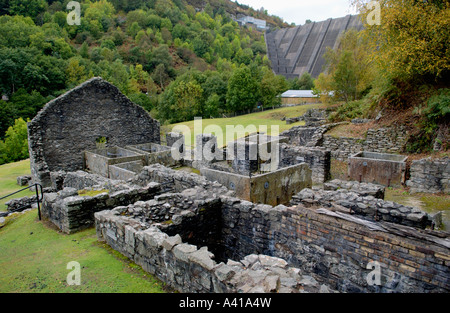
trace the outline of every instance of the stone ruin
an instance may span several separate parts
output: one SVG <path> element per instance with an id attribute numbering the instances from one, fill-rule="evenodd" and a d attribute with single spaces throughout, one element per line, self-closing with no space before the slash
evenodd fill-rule
<path id="1" fill-rule="evenodd" d="M 116 87 L 100 78 L 93 78 L 48 103 L 44 107 L 28 125 L 28 141 L 30 154 L 31 170 L 34 182 L 39 182 L 45 187 L 50 186 L 50 173 L 57 171 L 72 171 L 83 170 L 83 151 L 96 149 L 98 141 L 106 141 L 107 146 L 124 146 L 145 143 L 160 143 L 160 127 L 159 122 L 151 118 L 143 108 L 133 103 L 119 91 Z"/>
<path id="2" fill-rule="evenodd" d="M 218 148 L 214 136 L 202 134 L 196 148 L 203 152 L 207 148 L 215 157 L 198 161 L 189 157 L 196 153 L 185 148 L 183 135 L 175 133 L 166 134 L 167 147 L 160 145 L 159 124 L 144 114 L 108 83 L 96 78 L 87 82 L 48 104 L 29 126 L 33 179 L 43 179 L 49 187 L 44 195 L 42 215 L 65 233 L 72 233 L 95 225 L 98 238 L 180 292 L 450 292 L 450 242 L 448 233 L 429 228 L 438 223 L 437 218 L 419 210 L 384 200 L 384 186 L 361 182 L 329 181 L 331 152 L 317 145 L 330 125 L 322 125 L 299 141 L 295 128 L 279 137 L 261 141 L 259 135 L 248 136 L 243 143 L 249 148 L 275 142 L 278 161 L 277 167 L 267 171 L 260 167 L 265 163 L 247 157 L 237 160 L 222 161 L 218 156 L 226 154 L 230 147 Z M 62 121 L 73 126 L 78 118 L 83 125 L 94 124 L 92 131 L 86 126 L 85 133 L 79 132 L 80 140 L 73 138 L 74 148 L 67 159 L 58 149 L 67 149 Z M 381 265 L 381 285 L 373 285 L 367 279 L 373 261 Z M 198 168 L 203 176 L 171 168 L 181 165 Z M 108 146 L 97 151 L 96 136 L 107 138 Z M 129 121 L 117 136 L 109 126 L 125 124 L 122 118 Z M 85 116 L 71 101 L 85 104 L 92 103 L 93 109 L 84 106 Z M 249 186 L 248 200 L 242 193 L 243 186 Z M 78 115 L 66 112 L 71 105 Z M 137 123 L 128 123 L 134 113 Z M 133 130 L 129 124 L 136 124 L 139 130 Z M 94 110 L 106 113 L 94 116 Z M 315 144 L 299 145 L 306 142 Z"/>

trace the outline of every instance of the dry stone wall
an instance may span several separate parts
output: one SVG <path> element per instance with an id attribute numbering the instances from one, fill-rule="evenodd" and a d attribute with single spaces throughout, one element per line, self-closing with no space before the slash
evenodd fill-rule
<path id="1" fill-rule="evenodd" d="M 355 214 L 362 218 L 374 221 L 383 221 L 405 225 L 420 228 L 424 228 L 428 226 L 432 226 L 433 220 L 432 216 L 416 208 L 409 207 L 390 201 L 386 201 L 370 196 L 364 196 L 358 193 L 342 189 L 337 190 L 309 189 L 304 189 L 292 197 L 290 205 L 302 204 L 307 206 L 328 207 L 338 211 L 342 211 L 351 214 Z"/>
<path id="2" fill-rule="evenodd" d="M 450 292 L 450 242 L 447 233 L 416 229 L 406 226 L 383 222 L 371 222 L 351 215 L 324 209 L 312 209 L 301 206 L 291 207 L 256 204 L 223 195 L 220 199 L 203 198 L 191 208 L 182 204 L 192 196 L 192 195 L 175 196 L 168 206 L 174 209 L 171 223 L 157 222 L 152 224 L 139 218 L 136 209 L 145 207 L 143 203 L 95 213 L 97 234 L 100 240 L 104 240 L 115 249 L 129 257 L 145 269 L 181 292 L 314 292 L 334 290 L 345 292 Z M 206 229 L 215 230 L 211 236 L 218 240 L 214 250 L 195 241 L 196 231 L 203 237 Z M 380 285 L 370 285 L 367 278 L 371 271 L 373 262 L 378 262 L 380 279 Z M 206 211 L 215 216 L 219 225 L 210 227 L 211 218 L 201 218 L 209 215 Z"/>
<path id="3" fill-rule="evenodd" d="M 429 158 L 415 161 L 412 162 L 410 169 L 410 179 L 405 183 L 410 189 L 411 193 L 423 192 L 428 193 L 436 193 L 441 192 L 446 193 L 450 193 L 450 158 L 437 159 L 433 160 Z"/>
<path id="4" fill-rule="evenodd" d="M 375 129 L 369 129 L 367 132 L 366 138 L 359 138 L 337 137 L 325 134 L 323 137 L 323 142 L 321 146 L 331 151 L 332 157 L 341 160 L 346 160 L 351 155 L 363 151 L 385 153 L 398 153 L 403 151 L 408 139 L 408 135 L 403 127 L 395 127 Z"/>
<path id="5" fill-rule="evenodd" d="M 331 156 L 330 151 L 323 150 L 323 149 L 289 145 L 285 144 L 280 144 L 280 167 L 290 166 L 304 162 L 308 165 L 312 172 L 312 183 L 323 183 L 328 180 L 330 176 Z"/>

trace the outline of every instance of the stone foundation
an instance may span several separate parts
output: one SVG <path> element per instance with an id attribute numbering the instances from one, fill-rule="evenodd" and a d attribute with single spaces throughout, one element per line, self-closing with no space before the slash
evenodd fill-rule
<path id="1" fill-rule="evenodd" d="M 215 237 L 221 235 L 221 229 L 216 227 L 212 228 L 204 226 L 210 225 L 213 220 L 201 216 L 214 215 L 221 219 L 220 201 L 210 199 L 197 203 L 196 207 L 186 206 L 187 210 L 178 209 L 178 214 L 173 214 L 171 223 L 148 226 L 149 219 L 160 220 L 157 216 L 152 216 L 150 212 L 160 213 L 162 211 L 150 209 L 158 206 L 156 197 L 155 201 L 141 202 L 133 206 L 125 207 L 119 207 L 111 211 L 103 211 L 95 214 L 97 234 L 99 240 L 105 241 L 115 249 L 130 258 L 144 269 L 180 292 L 227 293 L 243 292 L 248 293 L 256 292 L 260 293 L 277 292 L 330 292 L 329 288 L 324 285 L 320 286 L 318 282 L 310 276 L 301 274 L 299 270 L 291 266 L 283 259 L 266 255 L 251 254 L 246 256 L 240 261 L 228 260 L 224 262 L 218 262 L 208 246 L 199 246 L 192 244 L 196 239 L 210 240 Z M 172 195 L 169 202 L 159 203 L 167 209 L 188 199 L 180 195 Z M 146 217 L 147 223 L 136 220 L 136 213 L 144 207 L 150 210 L 137 214 Z M 199 236 L 208 229 L 217 233 L 211 237 Z M 126 216 L 127 212 L 133 212 L 134 218 Z M 175 231 L 183 234 L 169 235 Z"/>
<path id="2" fill-rule="evenodd" d="M 300 205 L 295 207 L 259 205 L 231 197 L 208 198 L 208 192 L 186 191 L 182 195 L 168 194 L 166 205 L 157 199 L 96 213 L 96 227 L 98 237 L 171 286 L 182 292 L 314 292 L 334 290 L 342 292 L 450 292 L 450 242 L 447 233 L 415 229 L 410 227 L 383 222 L 371 222 L 351 215 L 324 209 L 309 209 Z M 372 273 L 374 261 L 379 267 L 380 285 L 370 285 L 367 276 Z M 165 205 L 170 220 L 161 221 L 154 208 Z M 203 195 L 195 202 L 195 194 Z M 207 240 L 212 241 L 205 246 Z M 211 224 L 217 223 L 215 228 Z"/>

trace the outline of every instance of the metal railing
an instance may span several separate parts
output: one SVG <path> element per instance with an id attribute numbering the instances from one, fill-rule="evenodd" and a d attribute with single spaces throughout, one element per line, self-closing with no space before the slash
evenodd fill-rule
<path id="1" fill-rule="evenodd" d="M 41 217 L 40 204 L 43 199 L 43 189 L 41 184 L 36 183 L 34 184 L 29 186 L 21 189 L 5 196 L 1 197 L 0 196 L 0 200 L 2 200 L 20 192 L 35 187 L 36 197 L 36 204 L 37 202 L 39 220 L 41 220 Z M 20 207 L 9 211 L 10 212 L 15 212 L 20 211 L 27 207 L 28 205 L 24 207 Z"/>

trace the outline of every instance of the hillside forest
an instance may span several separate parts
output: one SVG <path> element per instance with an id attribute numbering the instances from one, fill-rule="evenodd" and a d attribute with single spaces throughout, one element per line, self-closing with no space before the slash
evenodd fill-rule
<path id="1" fill-rule="evenodd" d="M 267 54 L 263 31 L 251 26 L 240 26 L 232 19 L 241 14 L 266 20 L 269 28 L 293 27 L 276 16 L 269 15 L 264 8 L 256 9 L 227 0 L 82 0 L 80 25 L 70 25 L 67 21 L 69 0 L 0 0 L 0 97 L 0 164 L 23 159 L 28 156 L 26 125 L 46 103 L 90 78 L 100 76 L 116 86 L 134 102 L 140 105 L 163 124 L 168 124 L 192 120 L 196 116 L 207 118 L 230 116 L 251 112 L 256 109 L 273 108 L 280 104 L 279 94 L 289 89 L 313 89 L 333 109 L 332 120 L 344 120 L 356 117 L 374 117 L 378 115 L 403 118 L 417 138 L 408 147 L 410 153 L 428 151 L 436 140 L 447 150 L 450 97 L 449 81 L 450 3 L 441 0 L 427 1 L 406 0 L 401 2 L 393 0 L 380 0 L 382 24 L 373 26 L 367 24 L 371 9 L 364 0 L 354 0 L 353 5 L 357 5 L 366 29 L 358 33 L 352 30 L 342 35 L 340 46 L 335 50 L 329 49 L 326 54 L 327 68 L 314 82 L 308 73 L 290 81 L 273 73 Z"/>

